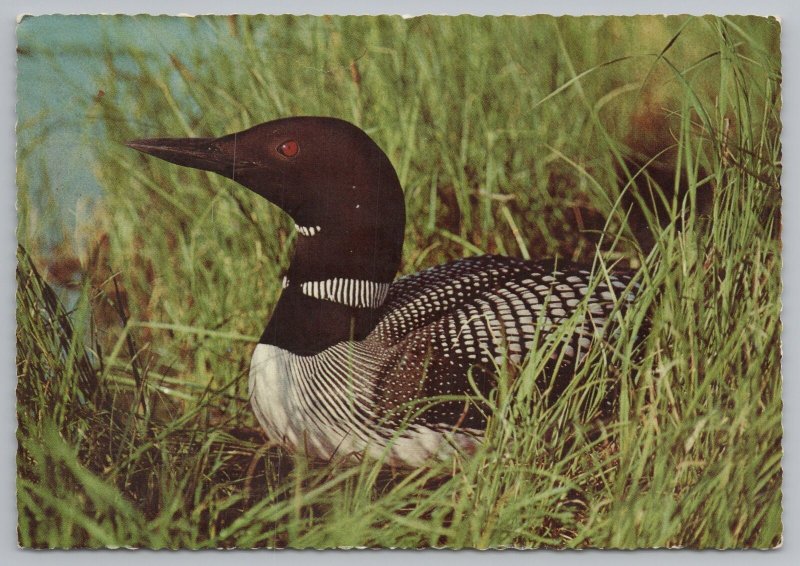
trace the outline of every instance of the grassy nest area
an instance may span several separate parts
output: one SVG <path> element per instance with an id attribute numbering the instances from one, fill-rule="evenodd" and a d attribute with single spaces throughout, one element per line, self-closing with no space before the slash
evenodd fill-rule
<path id="1" fill-rule="evenodd" d="M 17 494 L 19 543 L 26 547 L 253 548 L 403 547 L 502 548 L 773 547 L 781 543 L 781 93 L 780 26 L 775 19 L 739 17 L 366 17 L 224 16 L 192 17 L 43 16 L 23 19 L 18 28 L 20 111 L 18 127 Z M 572 386 L 551 403 L 537 385 L 549 353 L 534 351 L 522 365 L 499 375 L 485 439 L 476 452 L 408 471 L 374 460 L 318 462 L 287 450 L 264 436 L 249 406 L 247 377 L 251 354 L 278 298 L 296 236 L 289 219 L 272 205 L 227 179 L 148 158 L 123 145 L 128 140 L 161 137 L 214 137 L 293 115 L 333 116 L 357 124 L 387 153 L 404 188 L 407 216 L 401 275 L 467 256 L 489 253 L 534 259 L 553 258 L 634 270 L 640 295 L 619 326 L 617 340 L 578 368 Z M 594 385 L 610 382 L 620 390 L 613 414 L 598 420 L 586 407 Z M 91 206 L 75 195 L 91 185 L 97 192 Z"/>

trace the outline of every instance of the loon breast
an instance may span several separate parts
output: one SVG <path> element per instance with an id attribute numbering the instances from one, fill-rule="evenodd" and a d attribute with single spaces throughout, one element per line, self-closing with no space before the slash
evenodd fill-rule
<path id="1" fill-rule="evenodd" d="M 367 345 L 354 342 L 344 342 L 331 347 L 316 356 L 300 356 L 273 345 L 258 344 L 253 354 L 250 370 L 249 387 L 252 407 L 260 424 L 270 439 L 288 447 L 304 451 L 306 455 L 324 460 L 343 459 L 360 459 L 365 452 L 374 458 L 383 458 L 392 465 L 418 467 L 434 459 L 445 459 L 457 450 L 470 452 L 477 446 L 481 431 L 426 426 L 423 422 L 407 421 L 400 427 L 397 419 L 380 417 L 375 402 L 379 396 L 375 389 L 377 372 L 376 353 Z"/>

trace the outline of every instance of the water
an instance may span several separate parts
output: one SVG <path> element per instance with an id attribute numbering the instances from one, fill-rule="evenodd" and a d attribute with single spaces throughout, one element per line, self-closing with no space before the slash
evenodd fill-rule
<path id="1" fill-rule="evenodd" d="M 94 226 L 93 210 L 103 197 L 103 189 L 95 175 L 97 146 L 107 142 L 103 126 L 94 116 L 93 107 L 99 104 L 105 92 L 114 89 L 115 78 L 108 70 L 107 57 L 122 71 L 136 70 L 130 52 L 138 50 L 156 65 L 163 65 L 170 55 L 190 44 L 194 50 L 203 45 L 214 45 L 212 28 L 208 18 L 129 16 L 42 16 L 25 18 L 18 26 L 17 91 L 17 155 L 19 199 L 28 203 L 20 212 L 31 216 L 30 230 L 19 229 L 19 243 L 37 254 L 39 266 L 69 311 L 79 301 L 83 272 L 78 257 L 86 257 L 93 238 L 80 237 L 81 228 Z M 177 90 L 174 94 L 179 104 L 188 104 Z"/>
<path id="2" fill-rule="evenodd" d="M 194 50 L 205 44 L 213 47 L 214 30 L 208 18 L 133 16 L 40 16 L 26 18 L 18 25 L 17 96 L 17 114 L 18 166 L 25 181 L 19 189 L 25 191 L 37 216 L 49 218 L 43 232 L 38 234 L 43 248 L 53 250 L 83 222 L 90 221 L 92 205 L 102 198 L 103 191 L 94 174 L 96 146 L 103 141 L 102 127 L 92 115 L 92 107 L 97 104 L 107 90 L 114 88 L 114 77 L 108 73 L 105 58 L 110 56 L 118 68 L 134 70 L 130 51 L 142 52 L 156 64 L 168 61 L 170 53 L 178 52 L 190 44 Z"/>

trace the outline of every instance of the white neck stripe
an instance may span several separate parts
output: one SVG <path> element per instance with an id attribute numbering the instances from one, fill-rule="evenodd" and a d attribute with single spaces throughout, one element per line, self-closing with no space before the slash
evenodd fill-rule
<path id="1" fill-rule="evenodd" d="M 390 283 L 380 283 L 371 281 L 341 278 L 326 279 L 328 280 L 302 282 L 300 286 L 301 292 L 308 296 L 360 308 L 378 308 L 383 304 L 389 291 Z M 284 288 L 289 286 L 289 281 L 284 277 Z"/>

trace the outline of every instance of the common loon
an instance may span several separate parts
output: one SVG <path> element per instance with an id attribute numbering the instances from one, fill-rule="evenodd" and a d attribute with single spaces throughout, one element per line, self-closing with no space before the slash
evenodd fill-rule
<path id="1" fill-rule="evenodd" d="M 130 141 L 129 147 L 179 165 L 215 172 L 234 180 L 280 207 L 294 219 L 298 235 L 292 262 L 284 278 L 282 293 L 252 357 L 249 381 L 252 408 L 269 438 L 318 458 L 384 456 L 393 464 L 414 467 L 449 456 L 456 450 L 470 452 L 481 442 L 487 420 L 485 400 L 496 386 L 498 369 L 508 363 L 515 367 L 563 321 L 576 314 L 575 330 L 554 353 L 547 374 L 558 376 L 549 385 L 551 399 L 564 389 L 594 341 L 601 340 L 612 313 L 625 309 L 636 296 L 636 284 L 624 269 L 599 278 L 583 267 L 564 261 L 532 261 L 489 255 L 462 259 L 395 280 L 401 259 L 405 222 L 404 196 L 398 177 L 388 157 L 365 132 L 344 120 L 322 117 L 294 117 L 272 121 L 220 138 L 164 138 Z"/>

